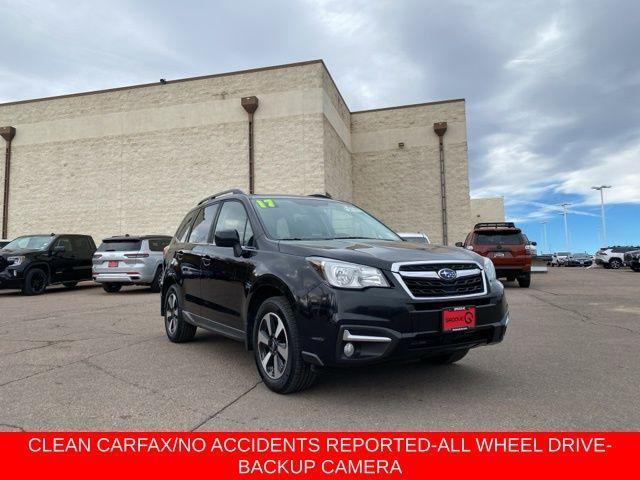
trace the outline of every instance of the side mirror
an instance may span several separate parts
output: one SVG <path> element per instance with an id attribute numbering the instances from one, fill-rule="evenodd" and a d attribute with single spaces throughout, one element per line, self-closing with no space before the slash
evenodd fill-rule
<path id="1" fill-rule="evenodd" d="M 65 252 L 66 251 L 66 247 L 63 245 L 58 245 L 53 248 L 53 253 L 56 254 L 61 254 Z"/>
<path id="2" fill-rule="evenodd" d="M 463 242 L 456 242 L 455 245 L 457 247 L 463 247 Z"/>
<path id="3" fill-rule="evenodd" d="M 234 229 L 235 230 L 226 230 L 220 231 L 215 233 L 215 238 L 214 238 L 216 246 L 225 247 L 229 247 L 233 248 L 234 256 L 239 257 L 242 255 L 242 250 L 241 246 L 238 232 Z"/>

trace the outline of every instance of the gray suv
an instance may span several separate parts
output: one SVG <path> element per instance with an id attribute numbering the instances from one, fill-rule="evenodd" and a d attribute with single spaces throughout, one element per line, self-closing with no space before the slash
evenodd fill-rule
<path id="1" fill-rule="evenodd" d="M 163 258 L 164 248 L 171 242 L 171 237 L 162 235 L 132 236 L 126 235 L 105 238 L 93 256 L 93 278 L 97 283 L 101 283 L 104 290 L 109 293 L 118 292 L 123 285 L 150 285 L 153 292 L 160 292 L 163 269 Z"/>

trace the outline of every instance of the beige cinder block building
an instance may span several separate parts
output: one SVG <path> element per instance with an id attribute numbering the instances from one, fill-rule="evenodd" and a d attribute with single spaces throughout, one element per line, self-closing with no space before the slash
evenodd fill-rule
<path id="1" fill-rule="evenodd" d="M 502 222 L 505 220 L 504 207 L 504 197 L 487 197 L 485 198 L 471 198 L 471 216 L 473 223 L 488 222 Z"/>
<path id="2" fill-rule="evenodd" d="M 0 104 L 0 127 L 14 127 L 15 133 L 0 166 L 7 205 L 3 202 L 3 227 L 8 237 L 41 232 L 80 232 L 92 234 L 97 242 L 105 236 L 120 234 L 173 233 L 184 213 L 203 197 L 231 187 L 249 189 L 249 151 L 248 114 L 241 105 L 242 97 L 255 96 L 259 102 L 253 121 L 255 192 L 303 194 L 327 192 L 336 198 L 355 202 L 398 231 L 425 231 L 435 243 L 443 239 L 439 137 L 434 131 L 435 122 L 447 122 L 443 143 L 449 244 L 464 239 L 472 223 L 468 175 L 464 100 L 451 100 L 351 113 L 321 59 L 308 62 L 78 94 Z"/>

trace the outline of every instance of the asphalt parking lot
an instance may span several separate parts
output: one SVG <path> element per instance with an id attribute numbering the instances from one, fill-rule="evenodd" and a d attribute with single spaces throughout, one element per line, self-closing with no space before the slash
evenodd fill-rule
<path id="1" fill-rule="evenodd" d="M 561 268 L 534 277 L 531 289 L 520 289 L 514 284 L 507 284 L 512 320 L 504 343 L 476 350 L 453 366 L 431 367 L 417 363 L 328 372 L 308 391 L 286 397 L 272 393 L 260 381 L 251 356 L 241 344 L 200 330 L 193 343 L 176 345 L 167 341 L 159 311 L 159 295 L 142 288 L 124 289 L 120 294 L 108 294 L 88 283 L 73 290 L 55 287 L 40 297 L 24 297 L 13 291 L 0 291 L 0 429 L 9 430 L 354 430 L 636 430 L 640 429 L 640 274 L 625 270 Z"/>

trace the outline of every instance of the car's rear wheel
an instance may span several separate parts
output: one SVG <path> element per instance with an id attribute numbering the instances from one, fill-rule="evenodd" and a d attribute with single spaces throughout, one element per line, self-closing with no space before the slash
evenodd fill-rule
<path id="1" fill-rule="evenodd" d="M 610 268 L 614 269 L 618 269 L 622 267 L 623 265 L 623 261 L 617 258 L 614 258 L 610 260 L 609 263 Z"/>
<path id="2" fill-rule="evenodd" d="M 48 277 L 45 271 L 39 268 L 32 268 L 26 274 L 22 288 L 22 293 L 26 295 L 38 295 L 44 293 L 48 283 Z"/>
<path id="3" fill-rule="evenodd" d="M 442 365 L 455 363 L 465 357 L 469 351 L 467 348 L 462 350 L 457 350 L 452 352 L 448 352 L 441 354 L 433 356 L 424 357 L 422 360 L 427 363 L 435 365 Z"/>
<path id="4" fill-rule="evenodd" d="M 531 275 L 532 274 L 528 273 L 527 274 L 517 277 L 517 279 L 519 287 L 524 288 L 529 288 L 531 283 Z"/>
<path id="5" fill-rule="evenodd" d="M 266 386 L 274 392 L 285 394 L 303 390 L 309 387 L 314 382 L 316 375 L 311 366 L 302 359 L 302 344 L 293 309 L 285 297 L 273 297 L 266 300 L 259 308 L 253 330 L 253 347 L 256 366 Z"/>
<path id="6" fill-rule="evenodd" d="M 68 282 L 63 282 L 63 286 L 70 289 L 76 287 L 78 283 L 77 281 L 70 281 Z"/>
<path id="7" fill-rule="evenodd" d="M 112 293 L 118 292 L 122 288 L 122 284 L 112 283 L 104 283 L 103 282 L 102 287 L 105 292 Z"/>
<path id="8" fill-rule="evenodd" d="M 172 284 L 167 293 L 165 299 L 165 328 L 167 336 L 171 342 L 178 343 L 183 343 L 192 340 L 195 335 L 197 328 L 195 325 L 190 324 L 184 320 L 178 287 Z"/>
<path id="9" fill-rule="evenodd" d="M 156 272 L 153 280 L 150 286 L 151 291 L 154 292 L 160 292 L 161 290 L 161 283 L 163 271 L 163 267 L 159 265 Z"/>

